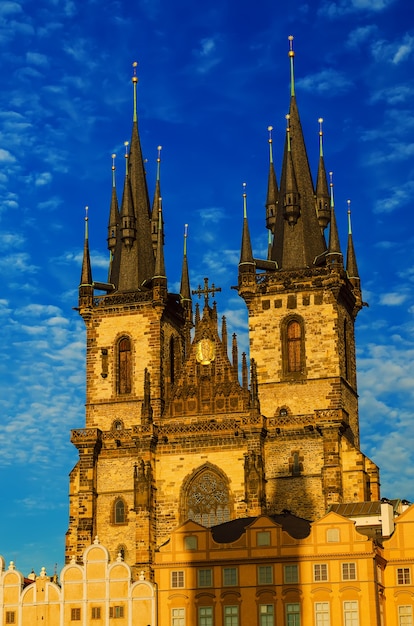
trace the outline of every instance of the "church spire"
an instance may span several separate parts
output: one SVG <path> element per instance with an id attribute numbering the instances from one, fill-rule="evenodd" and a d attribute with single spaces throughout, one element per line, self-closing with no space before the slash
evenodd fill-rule
<path id="1" fill-rule="evenodd" d="M 93 284 L 89 247 L 88 224 L 88 207 L 85 207 L 85 228 L 84 241 L 83 256 L 79 289 L 79 308 L 82 308 L 92 306 L 93 294 Z"/>
<path id="2" fill-rule="evenodd" d="M 254 262 L 247 216 L 247 202 L 246 183 L 243 183 L 243 228 L 242 233 L 241 252 L 239 264 L 239 271 L 249 271 L 248 266 L 254 267 Z"/>
<path id="3" fill-rule="evenodd" d="M 156 182 L 155 187 L 152 209 L 151 218 L 151 228 L 152 244 L 155 254 L 157 249 L 158 229 L 158 214 L 159 200 L 161 196 L 160 183 L 160 177 L 161 155 L 162 146 L 158 146 Z"/>
<path id="4" fill-rule="evenodd" d="M 269 138 L 268 136 L 269 150 L 269 163 L 268 184 L 266 204 L 266 226 L 272 233 L 274 230 L 274 226 L 276 218 L 276 214 L 278 203 L 278 188 L 273 159 L 273 140 L 272 135 L 273 127 L 268 125 Z"/>
<path id="5" fill-rule="evenodd" d="M 323 118 L 318 118 L 319 128 L 319 160 L 316 187 L 316 207 L 319 225 L 320 225 L 321 231 L 323 233 L 329 222 L 330 218 L 329 193 L 328 189 L 326 171 L 324 162 L 323 145 L 323 132 L 322 128 Z"/>
<path id="6" fill-rule="evenodd" d="M 113 261 L 117 244 L 120 218 L 116 188 L 115 169 L 116 171 L 115 162 L 116 154 L 112 154 L 112 189 L 109 218 L 108 223 L 108 236 L 107 241 L 110 254 L 110 259 L 108 275 L 108 280 L 113 283 Z"/>
<path id="7" fill-rule="evenodd" d="M 291 94 L 281 178 L 279 192 L 279 209 L 276 216 L 272 254 L 272 259 L 276 262 L 279 269 L 305 268 L 314 266 L 316 259 L 321 259 L 326 247 L 319 224 L 315 208 L 315 193 L 306 150 L 295 94 L 293 61 L 294 57 L 293 44 L 293 37 L 289 36 L 289 49 L 291 84 Z"/>
<path id="8" fill-rule="evenodd" d="M 150 208 L 145 169 L 142 154 L 138 129 L 137 98 L 137 88 L 138 78 L 136 73 L 137 63 L 134 63 L 132 80 L 133 88 L 133 120 L 130 150 L 126 155 L 127 165 L 120 219 L 120 226 L 117 244 L 114 248 L 114 258 L 112 264 L 114 269 L 111 273 L 111 279 L 118 291 L 136 291 L 141 289 L 142 284 L 154 275 L 154 252 L 152 244 L 151 231 Z"/>
<path id="9" fill-rule="evenodd" d="M 329 261 L 330 266 L 335 265 L 343 266 L 343 256 L 341 251 L 339 238 L 335 214 L 334 202 L 333 179 L 333 173 L 331 172 L 329 173 L 330 179 L 330 195 L 331 215 L 328 250 L 327 257 Z"/>
<path id="10" fill-rule="evenodd" d="M 357 264 L 353 240 L 351 221 L 351 208 L 350 210 L 351 201 L 349 200 L 347 201 L 348 205 L 348 243 L 347 247 L 346 270 L 349 278 L 351 282 L 356 288 L 360 289 L 360 279 Z"/>

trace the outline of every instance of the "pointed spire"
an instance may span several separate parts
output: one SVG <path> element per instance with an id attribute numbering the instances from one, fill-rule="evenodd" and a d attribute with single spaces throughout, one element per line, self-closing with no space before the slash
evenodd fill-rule
<path id="1" fill-rule="evenodd" d="M 237 337 L 236 333 L 233 333 L 232 338 L 232 366 L 233 370 L 237 375 L 238 365 L 238 350 Z"/>
<path id="2" fill-rule="evenodd" d="M 319 161 L 316 188 L 316 207 L 318 220 L 322 233 L 329 223 L 330 218 L 329 195 L 326 172 L 325 168 L 323 150 L 323 132 L 322 128 L 323 118 L 318 118 L 319 128 Z"/>
<path id="3" fill-rule="evenodd" d="M 242 354 L 242 387 L 247 390 L 248 388 L 248 376 L 247 359 L 246 354 L 244 351 Z"/>
<path id="4" fill-rule="evenodd" d="M 266 227 L 273 233 L 276 219 L 276 214 L 278 202 L 278 188 L 273 159 L 273 144 L 272 133 L 273 127 L 268 125 L 269 138 L 268 136 L 269 150 L 269 164 L 268 183 L 266 205 Z"/>
<path id="5" fill-rule="evenodd" d="M 158 214 L 159 200 L 161 196 L 160 183 L 160 177 L 161 155 L 162 146 L 158 146 L 157 166 L 156 181 L 153 201 L 151 217 L 151 226 L 152 242 L 153 248 L 155 253 L 157 249 L 158 229 Z"/>
<path id="6" fill-rule="evenodd" d="M 348 218 L 348 242 L 347 249 L 346 270 L 349 278 L 354 284 L 354 286 L 359 288 L 360 284 L 360 279 L 357 264 L 354 246 L 353 241 L 351 221 L 351 211 L 350 207 L 352 201 L 348 200 L 348 212 L 347 210 Z"/>
<path id="7" fill-rule="evenodd" d="M 80 309 L 89 308 L 93 306 L 93 284 L 89 248 L 88 225 L 88 207 L 85 207 L 85 227 L 84 244 L 82 265 L 78 299 Z"/>
<path id="8" fill-rule="evenodd" d="M 318 259 L 325 258 L 326 245 L 319 225 L 315 207 L 315 191 L 309 164 L 295 95 L 293 62 L 294 56 L 292 43 L 293 37 L 289 36 L 289 50 L 291 81 L 291 92 L 288 121 L 281 175 L 279 186 L 279 202 L 274 231 L 272 254 L 272 260 L 276 262 L 279 269 L 307 268 L 313 267 Z"/>
<path id="9" fill-rule="evenodd" d="M 290 125 L 290 115 L 286 115 L 287 125 L 286 130 L 287 152 L 286 165 L 285 186 L 286 186 L 283 198 L 284 212 L 284 216 L 289 225 L 294 226 L 297 222 L 301 214 L 300 205 L 300 195 L 298 190 L 292 156 L 291 146 Z"/>
<path id="10" fill-rule="evenodd" d="M 166 278 L 165 268 L 163 238 L 163 229 L 162 206 L 162 199 L 160 196 L 159 200 L 158 219 L 158 237 L 156 258 L 155 265 L 155 269 L 154 278 Z"/>
<path id="11" fill-rule="evenodd" d="M 89 245 L 88 222 L 89 221 L 88 214 L 89 209 L 87 205 L 85 208 L 85 226 L 84 245 L 82 266 L 80 286 L 92 286 L 92 274 L 90 258 Z"/>
<path id="12" fill-rule="evenodd" d="M 188 265 L 187 254 L 188 224 L 185 224 L 184 231 L 184 245 L 181 278 L 180 291 L 180 295 L 182 300 L 191 302 L 191 291 L 190 286 Z"/>
<path id="13" fill-rule="evenodd" d="M 107 236 L 108 247 L 110 254 L 110 258 L 108 272 L 108 281 L 113 283 L 118 281 L 114 281 L 113 261 L 118 240 L 120 221 L 118 202 L 116 189 L 116 185 L 115 170 L 116 172 L 115 162 L 116 154 L 112 154 L 112 189 L 108 227 L 108 238 Z"/>
<path id="14" fill-rule="evenodd" d="M 333 180 L 333 173 L 331 172 L 329 173 L 330 179 L 330 195 L 331 215 L 328 250 L 327 256 L 329 260 L 329 265 L 343 265 L 343 258 L 340 246 L 339 238 L 336 221 L 334 203 Z"/>
<path id="15" fill-rule="evenodd" d="M 124 188 L 120 215 L 121 233 L 121 239 L 127 250 L 130 250 L 136 238 L 136 230 L 135 217 L 132 200 L 131 189 L 129 181 L 129 166 L 128 141 L 124 142 L 125 148 L 125 160 L 126 166 Z"/>
<path id="16" fill-rule="evenodd" d="M 245 268 L 240 266 L 250 266 L 254 268 L 254 261 L 253 256 L 250 236 L 247 217 L 247 202 L 246 183 L 243 183 L 243 228 L 242 235 L 241 252 L 239 264 L 239 270 L 244 272 Z"/>
<path id="17" fill-rule="evenodd" d="M 227 356 L 228 346 L 227 325 L 226 318 L 223 314 L 222 319 L 222 339 L 221 339 L 224 351 Z"/>

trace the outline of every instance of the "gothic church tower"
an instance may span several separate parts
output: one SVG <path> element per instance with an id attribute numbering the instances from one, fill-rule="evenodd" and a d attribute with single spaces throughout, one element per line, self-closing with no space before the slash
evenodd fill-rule
<path id="1" fill-rule="evenodd" d="M 126 147 L 122 201 L 118 204 L 114 165 L 107 240 L 110 253 L 108 283 L 94 282 L 90 263 L 87 217 L 78 309 L 86 325 L 86 427 L 72 431 L 72 441 L 79 451 L 79 459 L 70 476 L 70 518 L 66 541 L 66 560 L 78 559 L 97 534 L 114 559 L 120 554 L 138 576 L 141 570 L 151 579 L 155 550 L 168 540 L 173 529 L 188 519 L 209 527 L 238 518 L 249 518 L 289 510 L 296 515 L 316 520 L 331 503 L 379 498 L 378 468 L 360 452 L 354 338 L 354 320 L 362 305 L 360 286 L 351 233 L 345 268 L 336 227 L 333 194 L 327 184 L 322 145 L 316 187 L 312 183 L 293 85 L 293 49 L 291 53 L 292 90 L 280 185 L 276 181 L 270 137 L 270 165 L 266 212 L 267 226 L 273 239 L 267 260 L 254 259 L 248 227 L 246 193 L 238 287 L 249 313 L 250 364 L 245 353 L 239 359 L 236 335 L 228 342 L 226 318 L 220 321 L 212 298 L 218 289 L 206 279 L 193 293 L 190 288 L 185 234 L 180 294 L 169 293 L 164 260 L 163 220 L 160 184 L 160 148 L 154 199 L 150 204 L 138 129 L 137 102 L 137 76 L 133 76 L 133 119 L 131 143 Z M 203 301 L 192 312 L 194 295 Z M 329 244 L 325 244 L 324 229 L 329 225 Z"/>

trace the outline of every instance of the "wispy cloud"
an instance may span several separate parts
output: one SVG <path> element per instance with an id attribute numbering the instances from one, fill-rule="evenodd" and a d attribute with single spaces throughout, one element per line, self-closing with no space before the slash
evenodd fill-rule
<path id="1" fill-rule="evenodd" d="M 297 87 L 305 91 L 316 92 L 320 94 L 336 96 L 342 92 L 347 92 L 353 85 L 352 81 L 344 73 L 332 68 L 327 68 L 315 74 L 312 74 L 296 80 Z"/>

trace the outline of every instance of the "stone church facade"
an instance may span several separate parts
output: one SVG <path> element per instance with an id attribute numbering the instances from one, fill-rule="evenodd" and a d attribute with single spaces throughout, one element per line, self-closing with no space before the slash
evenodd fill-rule
<path id="1" fill-rule="evenodd" d="M 169 293 L 165 271 L 163 221 L 159 169 L 152 204 L 149 197 L 140 142 L 136 104 L 137 77 L 133 75 L 134 103 L 132 132 L 121 202 L 113 181 L 107 236 L 110 259 L 108 283 L 94 282 L 90 263 L 87 219 L 78 309 L 86 325 L 86 427 L 72 431 L 72 441 L 79 451 L 79 460 L 70 475 L 70 518 L 66 541 L 66 561 L 78 560 L 97 535 L 114 560 L 119 554 L 137 579 L 141 571 L 149 581 L 154 579 L 155 554 L 179 525 L 191 520 L 208 528 L 235 519 L 280 514 L 285 510 L 313 522 L 322 517 L 331 504 L 379 500 L 379 470 L 360 450 L 354 323 L 363 304 L 351 228 L 345 256 L 341 251 L 335 217 L 333 186 L 325 170 L 321 129 L 319 166 L 316 182 L 312 180 L 296 100 L 293 78 L 281 176 L 278 183 L 273 164 L 273 141 L 269 136 L 270 158 L 266 208 L 269 248 L 266 260 L 253 257 L 245 197 L 237 291 L 246 304 L 249 322 L 249 356 L 239 353 L 236 336 L 228 339 L 226 318 L 220 318 L 213 299 L 217 288 L 207 280 L 196 291 L 191 290 L 185 237 L 180 293 Z M 293 49 L 289 53 L 293 77 Z"/>

